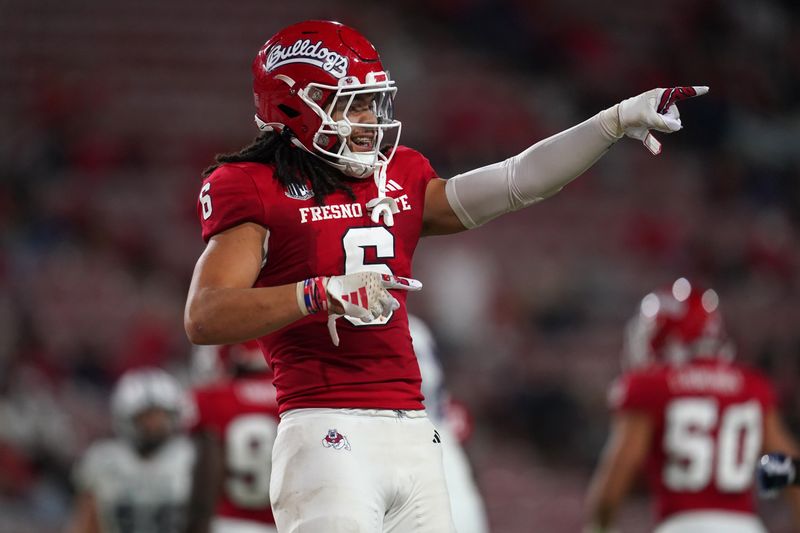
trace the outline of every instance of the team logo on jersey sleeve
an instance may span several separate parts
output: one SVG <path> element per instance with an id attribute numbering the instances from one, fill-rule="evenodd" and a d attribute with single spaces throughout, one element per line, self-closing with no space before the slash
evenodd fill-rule
<path id="1" fill-rule="evenodd" d="M 349 451 L 351 447 L 346 437 L 340 433 L 335 429 L 329 429 L 326 435 L 322 440 L 322 445 L 327 448 L 332 448 L 337 450 L 344 449 Z"/>
<path id="2" fill-rule="evenodd" d="M 306 200 L 313 197 L 314 193 L 312 189 L 305 185 L 297 184 L 291 184 L 286 187 L 285 192 L 287 197 L 299 200 Z"/>

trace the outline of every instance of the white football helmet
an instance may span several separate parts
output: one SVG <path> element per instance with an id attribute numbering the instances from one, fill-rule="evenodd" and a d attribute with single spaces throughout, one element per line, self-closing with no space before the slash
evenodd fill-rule
<path id="1" fill-rule="evenodd" d="M 138 446 L 142 445 L 144 437 L 136 424 L 137 416 L 152 408 L 159 408 L 169 413 L 172 419 L 172 432 L 176 431 L 179 427 L 187 402 L 183 389 L 176 379 L 160 368 L 147 367 L 135 369 L 125 373 L 117 383 L 111 395 L 111 410 L 113 429 L 121 437 Z"/>

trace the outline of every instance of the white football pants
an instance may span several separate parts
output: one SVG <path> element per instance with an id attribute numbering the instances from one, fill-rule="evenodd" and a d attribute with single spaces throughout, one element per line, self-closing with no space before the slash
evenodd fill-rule
<path id="1" fill-rule="evenodd" d="M 443 465 L 450 498 L 451 511 L 457 533 L 485 533 L 489 531 L 487 518 L 482 498 L 476 486 L 466 453 L 456 438 L 444 423 L 437 428 L 441 437 L 443 449 Z"/>
<path id="2" fill-rule="evenodd" d="M 211 523 L 211 533 L 277 533 L 275 526 L 246 520 L 242 520 L 225 517 L 215 517 Z"/>
<path id="3" fill-rule="evenodd" d="M 291 410 L 282 415 L 274 447 L 270 495 L 278 532 L 283 533 L 454 533 L 442 462 L 442 446 L 432 424 L 424 411 L 409 411 L 316 408 Z"/>
<path id="4" fill-rule="evenodd" d="M 750 514 L 733 512 L 717 511 L 697 511 L 680 513 L 669 517 L 656 527 L 654 533 L 768 533 L 758 518 Z"/>

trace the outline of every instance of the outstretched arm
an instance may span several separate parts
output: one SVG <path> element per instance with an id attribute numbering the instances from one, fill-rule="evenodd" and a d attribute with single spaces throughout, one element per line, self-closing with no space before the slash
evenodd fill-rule
<path id="1" fill-rule="evenodd" d="M 613 525 L 618 511 L 645 459 L 651 443 L 653 429 L 651 419 L 642 413 L 625 412 L 614 416 L 610 436 L 589 487 L 587 501 L 588 526 L 585 531 L 595 533 L 608 532 Z"/>
<path id="2" fill-rule="evenodd" d="M 659 154 L 662 146 L 650 133 L 651 129 L 669 133 L 682 128 L 676 102 L 683 99 L 704 94 L 708 91 L 708 87 L 677 87 L 668 89 L 654 89 L 624 101 L 567 130 L 539 142 L 519 154 L 504 161 L 468 172 L 446 180 L 432 180 L 428 186 L 423 222 L 425 235 L 452 233 L 479 226 L 503 214 L 521 209 L 555 194 L 592 165 L 620 138 L 625 135 L 641 140 L 652 153 Z"/>

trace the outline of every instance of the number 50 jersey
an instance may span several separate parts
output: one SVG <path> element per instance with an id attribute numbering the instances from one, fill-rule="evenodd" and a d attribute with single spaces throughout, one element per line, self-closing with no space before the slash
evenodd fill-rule
<path id="1" fill-rule="evenodd" d="M 613 385 L 609 395 L 611 407 L 618 411 L 635 411 L 650 416 L 655 429 L 646 467 L 649 486 L 656 497 L 658 521 L 676 513 L 701 510 L 715 510 L 754 513 L 753 488 L 755 467 L 762 448 L 765 415 L 775 408 L 774 393 L 768 381 L 755 371 L 717 359 L 696 359 L 682 366 L 657 365 L 625 374 Z"/>
<path id="2" fill-rule="evenodd" d="M 239 163 L 221 165 L 203 182 L 197 208 L 204 240 L 233 227 L 248 222 L 262 225 L 268 232 L 264 245 L 265 259 L 254 287 L 276 286 L 301 281 L 309 277 L 340 275 L 369 270 L 411 278 L 411 260 L 421 233 L 425 193 L 428 183 L 436 176 L 427 159 L 411 149 L 399 146 L 387 169 L 386 194 L 396 200 L 399 209 L 391 228 L 371 221 L 366 204 L 378 196 L 374 179 L 345 179 L 353 193 L 353 197 L 342 191 L 328 195 L 322 205 L 318 204 L 309 185 L 283 187 L 273 175 L 273 167 L 258 163 Z M 419 371 L 408 330 L 405 291 L 392 291 L 401 306 L 387 319 L 365 325 L 356 319 L 343 318 L 337 322 L 341 346 L 335 347 L 331 342 L 324 313 L 308 316 L 260 339 L 259 343 L 273 370 L 280 411 L 306 407 L 374 408 L 411 410 L 423 409 Z"/>

